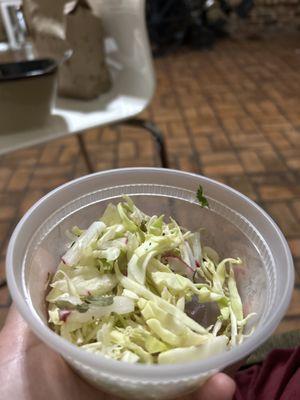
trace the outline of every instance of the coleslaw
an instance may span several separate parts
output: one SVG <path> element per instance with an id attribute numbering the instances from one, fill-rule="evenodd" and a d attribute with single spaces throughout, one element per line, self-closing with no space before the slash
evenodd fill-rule
<path id="1" fill-rule="evenodd" d="M 150 217 L 140 210 L 128 196 L 117 205 L 109 204 L 100 220 L 95 221 L 85 231 L 75 226 L 71 232 L 72 241 L 50 283 L 50 290 L 46 297 L 50 327 L 65 339 L 89 352 L 98 353 L 110 358 L 131 363 L 168 364 L 203 359 L 240 344 L 246 336 L 243 332 L 247 321 L 254 314 L 244 315 L 242 302 L 237 287 L 234 272 L 234 266 L 243 264 L 240 259 L 228 258 L 221 260 L 215 250 L 201 245 L 200 232 L 191 232 L 179 226 L 174 219 L 165 220 L 163 215 Z M 202 326 L 187 309 L 200 306 L 205 307 L 209 304 L 214 304 L 217 311 L 216 319 L 211 326 Z M 204 206 L 208 205 L 205 198 Z"/>

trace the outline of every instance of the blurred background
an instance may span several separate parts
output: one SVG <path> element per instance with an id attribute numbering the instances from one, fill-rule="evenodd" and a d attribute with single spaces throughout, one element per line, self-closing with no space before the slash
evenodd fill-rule
<path id="1" fill-rule="evenodd" d="M 300 0 L 220 0 L 174 0 L 170 1 L 148 0 L 145 8 L 156 79 L 156 88 L 151 103 L 138 117 L 156 124 L 164 138 L 168 167 L 201 174 L 228 184 L 248 196 L 262 206 L 276 221 L 287 238 L 294 258 L 296 271 L 296 283 L 291 305 L 277 332 L 284 332 L 299 328 L 300 318 L 300 104 Z M 79 142 L 73 134 L 36 145 L 27 144 L 21 150 L 2 151 L 0 158 L 0 279 L 5 279 L 5 257 L 8 240 L 17 222 L 34 202 L 55 187 L 89 172 L 89 167 Z M 155 142 L 136 124 L 95 127 L 84 132 L 85 149 L 95 171 L 122 167 L 161 166 Z M 23 13 L 18 4 L 10 16 L 15 32 L 15 46 L 11 43 L 2 14 L 0 18 L 0 62 L 21 60 L 29 56 L 26 27 Z M 4 284 L 0 292 L 0 329 L 11 300 Z M 0 121 L 0 136 L 6 134 Z"/>

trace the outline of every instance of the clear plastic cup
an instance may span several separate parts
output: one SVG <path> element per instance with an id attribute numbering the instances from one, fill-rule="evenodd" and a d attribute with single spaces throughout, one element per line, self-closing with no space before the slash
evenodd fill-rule
<path id="1" fill-rule="evenodd" d="M 198 175 L 172 170 L 149 168 L 130 168 L 102 172 L 82 177 L 57 188 L 38 201 L 25 215 L 16 227 L 9 244 L 7 256 L 7 278 L 11 294 L 21 314 L 38 337 L 58 353 L 83 377 L 95 386 L 117 395 L 133 399 L 159 399 L 176 397 L 195 389 L 213 374 L 245 357 L 266 340 L 278 325 L 288 306 L 292 292 L 294 280 L 293 262 L 287 243 L 274 221 L 256 204 L 240 193 L 220 183 Z M 66 341 L 52 331 L 47 325 L 45 298 L 45 283 L 49 272 L 54 272 L 69 241 L 65 234 L 66 230 L 75 225 L 86 227 L 101 215 L 107 203 L 119 201 L 124 194 L 132 196 L 135 201 L 146 213 L 172 215 L 183 226 L 191 230 L 205 228 L 202 237 L 203 242 L 217 250 L 221 257 L 240 257 L 244 262 L 244 267 L 237 270 L 238 286 L 246 312 L 256 312 L 258 316 L 247 326 L 248 331 L 255 325 L 254 333 L 240 345 L 230 350 L 204 360 L 177 365 L 132 365 L 89 353 Z M 200 208 L 194 197 L 200 183 L 211 205 L 209 210 Z"/>

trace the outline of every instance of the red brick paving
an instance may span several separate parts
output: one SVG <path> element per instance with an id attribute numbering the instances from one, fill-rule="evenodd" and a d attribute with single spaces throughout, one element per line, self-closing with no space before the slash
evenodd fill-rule
<path id="1" fill-rule="evenodd" d="M 300 318 L 300 117 L 299 109 L 300 85 L 300 57 L 296 50 L 299 46 L 299 35 L 269 38 L 259 41 L 223 41 L 218 43 L 214 50 L 201 52 L 184 50 L 156 61 L 157 91 L 152 103 L 143 116 L 153 119 L 165 134 L 170 166 L 174 168 L 201 173 L 228 184 L 256 201 L 273 216 L 287 237 L 295 260 L 296 284 L 291 305 L 285 318 L 278 328 L 280 332 L 299 328 Z M 52 188 L 87 172 L 75 139 L 70 137 L 3 156 L 0 161 L 0 277 L 4 277 L 4 258 L 7 241 L 17 221 L 33 203 Z M 115 128 L 93 129 L 84 135 L 90 155 L 97 170 L 131 166 L 159 166 L 154 144 L 149 137 L 137 129 L 119 126 Z M 7 301 L 7 292 L 2 289 L 0 299 L 3 303 Z M 0 328 L 7 310 L 0 309 Z"/>

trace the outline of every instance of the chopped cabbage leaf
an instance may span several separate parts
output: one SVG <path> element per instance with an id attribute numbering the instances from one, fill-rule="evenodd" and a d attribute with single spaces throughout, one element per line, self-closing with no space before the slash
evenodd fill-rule
<path id="1" fill-rule="evenodd" d="M 226 336 L 220 336 L 211 338 L 205 343 L 199 346 L 194 346 L 183 348 L 177 348 L 166 351 L 159 354 L 158 359 L 158 364 L 169 364 L 182 363 L 190 361 L 194 361 L 204 359 L 222 352 L 226 350 L 228 339 Z"/>

